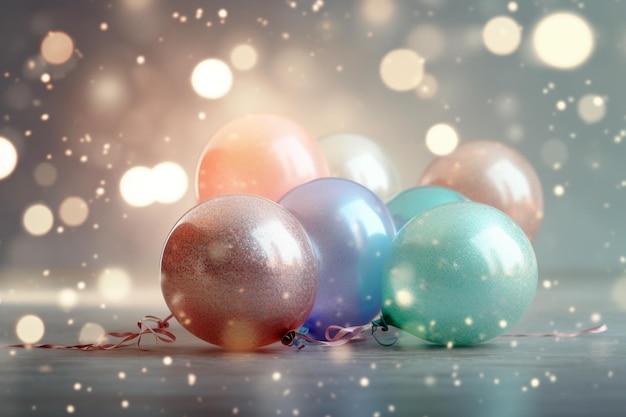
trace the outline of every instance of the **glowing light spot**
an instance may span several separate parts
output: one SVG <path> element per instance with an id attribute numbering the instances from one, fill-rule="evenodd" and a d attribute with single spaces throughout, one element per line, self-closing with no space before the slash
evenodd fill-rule
<path id="1" fill-rule="evenodd" d="M 456 131 L 450 126 L 446 124 L 436 124 L 429 129 L 426 134 L 426 146 L 433 154 L 441 156 L 442 155 L 446 155 L 454 151 L 458 145 L 459 139 Z"/>
<path id="2" fill-rule="evenodd" d="M 155 200 L 156 191 L 154 189 L 154 185 L 152 171 L 150 168 L 142 166 L 137 166 L 128 170 L 122 177 L 120 183 L 120 191 L 123 198 L 127 204 L 137 207 L 144 207 L 152 204 Z"/>
<path id="3" fill-rule="evenodd" d="M 362 7 L 362 12 L 365 18 L 369 21 L 373 23 L 379 24 L 384 23 L 390 20 L 393 15 L 395 10 L 394 3 L 390 0 L 365 0 Z"/>
<path id="4" fill-rule="evenodd" d="M 433 75 L 426 73 L 423 77 L 421 82 L 416 90 L 418 97 L 425 99 L 429 99 L 433 97 L 437 94 L 438 90 L 438 81 Z"/>
<path id="5" fill-rule="evenodd" d="M 79 226 L 85 222 L 89 213 L 89 208 L 87 202 L 80 197 L 72 196 L 66 198 L 61 204 L 59 208 L 59 218 L 68 226 Z"/>
<path id="6" fill-rule="evenodd" d="M 559 69 L 570 69 L 575 68 L 587 61 L 594 49 L 594 35 L 591 27 L 583 18 L 575 14 L 567 12 L 557 12 L 544 17 L 536 26 L 532 35 L 532 44 L 537 57 L 546 65 Z"/>
<path id="7" fill-rule="evenodd" d="M 548 280 L 544 280 L 542 283 L 543 288 L 548 289 L 550 289 L 552 286 L 552 282 Z"/>
<path id="8" fill-rule="evenodd" d="M 56 181 L 57 177 L 57 171 L 54 165 L 48 162 L 43 162 L 38 164 L 33 172 L 33 176 L 35 181 L 39 186 L 46 187 L 53 185 Z"/>
<path id="9" fill-rule="evenodd" d="M 501 319 L 498 324 L 500 328 L 504 329 L 505 328 L 508 326 L 508 322 L 506 320 L 502 319 Z"/>
<path id="10" fill-rule="evenodd" d="M 412 295 L 409 291 L 405 290 L 399 290 L 396 294 L 396 301 L 399 305 L 404 306 L 410 306 L 413 302 L 414 299 Z"/>
<path id="11" fill-rule="evenodd" d="M 369 386 L 370 382 L 368 378 L 366 377 L 362 377 L 359 381 L 359 385 L 362 387 L 366 387 Z"/>
<path id="12" fill-rule="evenodd" d="M 614 285 L 613 283 L 611 294 L 614 301 L 619 308 L 626 311 L 626 276 L 615 281 Z"/>
<path id="13" fill-rule="evenodd" d="M 210 99 L 217 99 L 226 95 L 232 86 L 233 80 L 232 72 L 226 63 L 220 60 L 214 59 L 207 59 L 197 64 L 192 73 L 191 78 L 191 84 L 196 93 L 202 97 Z"/>
<path id="14" fill-rule="evenodd" d="M 466 319 L 465 317 L 465 323 L 468 327 L 469 326 L 473 325 L 473 319 L 471 317 L 467 317 Z"/>
<path id="15" fill-rule="evenodd" d="M 533 388 L 538 388 L 540 385 L 540 380 L 537 378 L 532 378 L 530 382 L 530 386 Z"/>
<path id="16" fill-rule="evenodd" d="M 439 59 L 445 51 L 446 43 L 444 32 L 438 26 L 427 24 L 418 26 L 411 30 L 407 38 L 407 46 L 411 49 L 419 52 L 420 56 L 430 63 Z"/>
<path id="17" fill-rule="evenodd" d="M 485 46 L 491 53 L 498 55 L 509 55 L 518 49 L 522 39 L 520 27 L 516 21 L 509 17 L 505 16 L 496 16 L 488 21 L 484 27 L 482 33 L 482 39 Z"/>
<path id="18" fill-rule="evenodd" d="M 422 80 L 424 73 L 424 59 L 414 51 L 409 49 L 397 49 L 391 51 L 384 56 L 380 64 L 380 75 L 383 82 L 388 88 L 397 91 L 408 91 L 416 88 Z"/>
<path id="19" fill-rule="evenodd" d="M 123 300 L 130 294 L 132 286 L 132 281 L 130 275 L 125 270 L 118 268 L 107 268 L 98 276 L 98 291 L 107 301 L 117 302 Z"/>
<path id="20" fill-rule="evenodd" d="M 195 374 L 188 374 L 187 377 L 187 382 L 189 386 L 191 386 L 195 385 L 197 379 Z"/>
<path id="21" fill-rule="evenodd" d="M 597 323 L 601 321 L 602 317 L 600 313 L 593 313 L 590 318 L 591 322 L 593 323 Z"/>
<path id="22" fill-rule="evenodd" d="M 556 104 L 556 106 L 557 110 L 562 111 L 564 111 L 566 109 L 567 105 L 565 101 L 561 100 L 559 100 Z"/>
<path id="23" fill-rule="evenodd" d="M 88 92 L 89 98 L 94 107 L 101 111 L 114 111 L 120 108 L 128 98 L 128 92 L 124 80 L 118 76 L 114 75 L 101 75 L 90 84 Z"/>
<path id="24" fill-rule="evenodd" d="M 60 31 L 50 31 L 44 38 L 41 43 L 40 50 L 41 55 L 47 63 L 55 65 L 60 65 L 65 63 L 71 58 L 74 51 L 74 43 L 72 38 L 67 33 Z"/>
<path id="25" fill-rule="evenodd" d="M 590 124 L 596 123 L 602 120 L 606 113 L 606 107 L 604 98 L 600 96 L 592 94 L 582 96 L 578 102 L 577 111 L 579 116 L 585 123 Z"/>
<path id="26" fill-rule="evenodd" d="M 184 195 L 188 188 L 188 178 L 186 173 L 180 165 L 172 162 L 163 162 L 155 166 L 152 170 L 152 189 L 156 191 L 155 201 L 166 204 L 173 203 L 180 200 Z"/>
<path id="27" fill-rule="evenodd" d="M 82 384 L 80 382 L 76 382 L 73 386 L 74 390 L 76 391 L 80 391 L 82 388 Z"/>
<path id="28" fill-rule="evenodd" d="M 17 150 L 16 149 L 12 142 L 5 138 L 0 136 L 0 180 L 1 180 L 9 176 L 14 170 L 17 164 L 18 160 Z"/>
<path id="29" fill-rule="evenodd" d="M 81 327 L 78 338 L 80 344 L 98 344 L 104 341 L 105 337 L 105 332 L 104 328 L 100 325 L 96 323 L 91 322 L 87 322 Z"/>
<path id="30" fill-rule="evenodd" d="M 251 46 L 247 44 L 240 44 L 231 51 L 230 58 L 232 65 L 237 69 L 242 71 L 246 71 L 252 69 L 256 65 L 258 57 L 256 49 Z"/>
<path id="31" fill-rule="evenodd" d="M 508 3 L 507 8 L 512 13 L 517 11 L 518 9 L 518 5 L 516 2 L 512 1 Z"/>
<path id="32" fill-rule="evenodd" d="M 136 61 L 138 65 L 142 65 L 145 64 L 146 61 L 144 56 L 141 55 L 136 58 Z"/>
<path id="33" fill-rule="evenodd" d="M 72 404 L 68 404 L 66 408 L 66 412 L 69 414 L 73 414 L 75 412 L 75 408 Z"/>
<path id="34" fill-rule="evenodd" d="M 129 406 L 129 401 L 125 399 L 121 401 L 121 407 L 124 408 L 128 408 Z"/>
<path id="35" fill-rule="evenodd" d="M 559 167 L 567 161 L 569 152 L 567 147 L 561 140 L 555 139 L 550 139 L 543 144 L 541 148 L 541 155 L 542 159 L 548 166 L 555 167 Z"/>
<path id="36" fill-rule="evenodd" d="M 33 204 L 24 213 L 22 221 L 24 227 L 29 234 L 36 236 L 42 236 L 48 233 L 53 226 L 54 219 L 52 211 L 46 206 L 42 204 Z"/>
<path id="37" fill-rule="evenodd" d="M 565 190 L 564 186 L 559 184 L 560 185 L 556 185 L 553 190 L 554 194 L 554 195 L 559 197 L 564 195 L 565 191 Z"/>
<path id="38" fill-rule="evenodd" d="M 163 359 L 163 364 L 166 366 L 170 366 L 173 362 L 172 358 L 169 356 L 165 356 Z"/>
<path id="39" fill-rule="evenodd" d="M 281 373 L 279 372 L 273 372 L 272 377 L 273 380 L 275 381 L 279 381 L 281 378 Z"/>
<path id="40" fill-rule="evenodd" d="M 218 17 L 221 19 L 225 19 L 228 15 L 228 13 L 226 9 L 220 9 L 218 12 Z"/>
<path id="41" fill-rule="evenodd" d="M 424 379 L 424 384 L 427 386 L 431 387 L 436 385 L 437 381 L 436 377 L 432 375 L 427 375 Z"/>
<path id="42" fill-rule="evenodd" d="M 17 321 L 15 329 L 16 335 L 24 344 L 35 344 L 43 338 L 45 331 L 44 323 L 40 317 L 30 314 L 22 317 Z"/>
<path id="43" fill-rule="evenodd" d="M 64 309 L 70 309 L 74 307 L 77 303 L 78 299 L 78 295 L 74 289 L 70 288 L 66 288 L 59 291 L 57 299 L 59 306 Z"/>

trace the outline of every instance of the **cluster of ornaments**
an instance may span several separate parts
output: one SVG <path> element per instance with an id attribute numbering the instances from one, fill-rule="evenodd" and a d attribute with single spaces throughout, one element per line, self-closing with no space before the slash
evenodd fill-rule
<path id="1" fill-rule="evenodd" d="M 329 326 L 361 326 L 374 320 L 403 330 L 429 342 L 450 346 L 466 346 L 484 342 L 503 334 L 525 314 L 534 299 L 537 282 L 537 265 L 532 243 L 543 219 L 542 187 L 532 166 L 518 152 L 496 141 L 466 141 L 450 154 L 433 159 L 416 186 L 397 193 L 398 175 L 382 150 L 367 138 L 354 134 L 336 134 L 318 140 L 292 121 L 273 114 L 250 114 L 233 120 L 214 133 L 201 155 L 196 174 L 197 204 L 180 218 L 166 239 L 161 258 L 161 287 L 166 303 L 177 321 L 194 335 L 207 342 L 231 350 L 249 350 L 281 341 L 288 332 L 305 328 L 309 337 L 323 341 Z"/>

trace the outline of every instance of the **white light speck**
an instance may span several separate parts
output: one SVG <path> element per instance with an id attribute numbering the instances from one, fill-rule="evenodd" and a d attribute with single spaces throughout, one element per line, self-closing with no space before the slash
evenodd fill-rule
<path id="1" fill-rule="evenodd" d="M 272 375 L 272 379 L 275 381 L 279 381 L 281 378 L 281 373 L 279 372 L 274 372 Z"/>
<path id="2" fill-rule="evenodd" d="M 68 414 L 73 414 L 75 412 L 75 408 L 74 406 L 70 404 L 71 405 L 67 405 L 66 410 Z"/>
<path id="3" fill-rule="evenodd" d="M 124 400 L 121 401 L 121 407 L 124 408 L 128 408 L 129 406 L 129 401 L 124 399 Z"/>
<path id="4" fill-rule="evenodd" d="M 370 382 L 368 378 L 367 377 L 363 377 L 359 380 L 359 384 L 361 387 L 365 387 L 369 386 L 369 382 Z"/>
<path id="5" fill-rule="evenodd" d="M 599 313 L 593 313 L 590 318 L 591 322 L 596 323 L 600 322 L 601 320 L 601 314 Z"/>
<path id="6" fill-rule="evenodd" d="M 530 385 L 532 388 L 536 388 L 540 386 L 540 380 L 538 378 L 534 378 L 530 380 Z"/>
<path id="7" fill-rule="evenodd" d="M 188 374 L 187 377 L 187 381 L 189 386 L 191 386 L 195 385 L 196 381 L 196 377 L 195 374 Z"/>
<path id="8" fill-rule="evenodd" d="M 171 365 L 173 361 L 171 357 L 169 356 L 165 356 L 163 359 L 163 364 L 167 366 Z"/>

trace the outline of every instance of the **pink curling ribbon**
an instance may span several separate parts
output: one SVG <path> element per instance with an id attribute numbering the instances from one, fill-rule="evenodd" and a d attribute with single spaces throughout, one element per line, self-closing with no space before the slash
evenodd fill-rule
<path id="1" fill-rule="evenodd" d="M 365 340 L 370 333 L 381 346 L 391 346 L 396 343 L 398 337 L 392 336 L 385 338 L 381 338 L 377 336 L 377 329 L 379 328 L 384 332 L 388 331 L 389 327 L 382 317 L 366 325 L 360 326 L 343 327 L 336 325 L 332 325 L 327 328 L 325 332 L 325 338 L 328 340 L 318 340 L 311 337 L 306 334 L 306 328 L 302 331 L 290 331 L 285 334 L 280 342 L 287 346 L 294 346 L 299 350 L 308 345 L 313 345 L 336 346 L 345 344 L 352 341 Z M 609 329 L 605 323 L 594 327 L 572 332 L 535 333 L 519 334 L 507 334 L 501 336 L 503 337 L 543 337 L 566 338 L 576 337 L 588 334 L 595 334 L 604 332 Z"/>
<path id="2" fill-rule="evenodd" d="M 296 347 L 299 350 L 308 345 L 313 345 L 336 346 L 343 345 L 349 342 L 363 340 L 367 339 L 369 335 L 372 335 L 378 343 L 384 346 L 391 346 L 397 341 L 397 337 L 393 336 L 386 338 L 380 338 L 377 332 L 379 328 L 384 332 L 388 331 L 388 327 L 382 318 L 381 318 L 365 325 L 345 327 L 334 325 L 328 326 L 325 332 L 325 336 L 326 340 L 317 340 L 307 335 L 307 329 L 303 327 L 300 331 L 291 330 L 284 335 L 281 341 L 283 345 Z"/>
<path id="3" fill-rule="evenodd" d="M 149 334 L 153 336 L 155 345 L 160 341 L 167 343 L 173 343 L 176 339 L 175 335 L 168 330 L 169 324 L 169 320 L 173 318 L 172 313 L 163 320 L 153 315 L 147 315 L 137 322 L 139 332 L 110 332 L 105 335 L 123 339 L 118 342 L 106 344 L 94 343 L 73 345 L 53 344 L 20 344 L 8 345 L 4 347 L 31 348 L 68 349 L 77 349 L 85 351 L 102 350 L 111 350 L 129 346 L 131 341 L 136 340 L 137 347 L 141 350 L 148 350 L 143 348 L 141 344 L 142 336 Z"/>

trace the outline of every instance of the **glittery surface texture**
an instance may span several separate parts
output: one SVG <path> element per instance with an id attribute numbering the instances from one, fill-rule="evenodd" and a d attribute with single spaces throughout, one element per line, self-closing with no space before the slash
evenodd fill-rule
<path id="1" fill-rule="evenodd" d="M 196 195 L 199 202 L 220 195 L 233 193 L 256 194 L 275 201 L 291 189 L 310 180 L 328 175 L 328 165 L 323 153 L 314 136 L 292 121 L 279 115 L 267 114 L 249 114 L 235 119 L 223 126 L 214 133 L 200 156 L 196 174 Z"/>
<path id="2" fill-rule="evenodd" d="M 382 268 L 395 233 L 391 217 L 385 204 L 369 190 L 356 182 L 339 178 L 322 178 L 299 186 L 282 198 L 279 203 L 293 213 L 304 226 L 314 245 L 319 261 L 319 284 L 316 301 L 310 316 L 305 323 L 313 337 L 320 339 L 329 325 L 348 326 L 366 324 L 380 312 Z"/>
<path id="3" fill-rule="evenodd" d="M 456 190 L 472 201 L 480 202 L 497 208 L 509 215 L 524 231 L 531 241 L 536 237 L 543 219 L 543 197 L 541 183 L 533 166 L 518 152 L 505 144 L 493 141 L 471 141 L 461 144 L 453 153 L 434 159 L 425 169 L 419 181 L 420 185 L 438 185 Z"/>
<path id="4" fill-rule="evenodd" d="M 467 201 L 467 198 L 461 194 L 449 188 L 437 186 L 419 186 L 405 190 L 394 196 L 387 202 L 387 206 L 392 216 L 397 232 L 412 218 L 433 207 L 450 202 Z"/>
<path id="5" fill-rule="evenodd" d="M 531 243 L 516 223 L 502 212 L 490 206 L 472 202 L 457 202 L 437 206 L 408 222 L 395 238 L 390 251 L 383 275 L 383 315 L 388 324 L 398 327 L 423 339 L 437 344 L 458 346 L 471 345 L 489 340 L 503 333 L 523 316 L 533 301 L 537 284 L 537 263 Z"/>
<path id="6" fill-rule="evenodd" d="M 161 259 L 161 287 L 166 303 L 179 322 L 194 335 L 210 343 L 234 350 L 248 350 L 279 341 L 286 331 L 300 327 L 311 311 L 317 288 L 317 261 L 310 241 L 301 224 L 285 209 L 273 202 L 261 197 L 249 195 L 225 195 L 201 203 L 185 214 L 173 228 L 166 242 Z"/>

